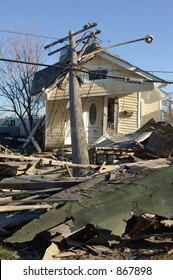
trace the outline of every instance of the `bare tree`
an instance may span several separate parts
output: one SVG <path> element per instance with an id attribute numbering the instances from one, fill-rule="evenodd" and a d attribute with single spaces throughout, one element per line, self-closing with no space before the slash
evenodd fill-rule
<path id="1" fill-rule="evenodd" d="M 37 71 L 39 66 L 25 63 L 18 63 L 10 61 L 0 61 L 0 113 L 8 112 L 8 115 L 14 115 L 20 119 L 26 131 L 27 135 L 33 127 L 33 119 L 40 115 L 41 109 L 44 106 L 43 101 L 35 100 L 31 95 L 31 85 L 34 73 Z M 39 63 L 43 61 L 43 46 L 45 42 L 37 36 L 29 36 L 16 33 L 3 38 L 0 44 L 0 57 L 4 59 L 20 61 L 34 63 Z M 25 119 L 29 119 L 30 126 L 29 131 L 25 124 Z"/>
<path id="2" fill-rule="evenodd" d="M 169 123 L 173 123 L 173 94 L 171 93 L 169 93 L 166 100 L 163 101 L 162 119 L 167 122 Z"/>

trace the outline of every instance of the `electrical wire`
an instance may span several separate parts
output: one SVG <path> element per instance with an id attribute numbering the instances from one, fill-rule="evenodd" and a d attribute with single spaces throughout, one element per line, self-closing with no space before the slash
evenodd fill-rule
<path id="1" fill-rule="evenodd" d="M 38 66 L 50 67 L 61 68 L 65 68 L 69 70 L 72 70 L 83 73 L 87 73 L 88 75 L 89 71 L 91 73 L 93 72 L 88 69 L 89 68 L 85 68 L 88 70 L 84 71 L 86 70 L 77 69 L 72 67 L 68 67 L 68 68 L 64 66 L 55 64 L 51 65 L 50 64 L 38 63 L 22 61 L 12 59 L 0 58 L 0 61 L 9 62 L 25 64 L 33 65 Z M 173 84 L 173 81 L 167 81 L 160 78 L 159 79 L 161 80 L 156 80 L 139 79 L 139 81 L 136 81 L 136 83 L 140 83 L 140 80 L 142 81 L 141 82 L 145 82 L 149 83 L 154 82 L 161 82 L 169 84 Z M 134 81 L 131 81 L 125 77 L 119 77 L 108 75 L 107 74 L 107 78 L 117 79 L 123 81 L 130 83 L 134 83 Z"/>
<path id="2" fill-rule="evenodd" d="M 35 34 L 22 32 L 12 31 L 8 30 L 0 29 L 0 32 L 7 33 L 22 35 L 26 36 L 41 37 L 39 38 L 51 39 L 56 40 L 58 39 L 59 41 L 59 38 L 55 37 L 48 36 Z M 172 74 L 173 72 L 173 71 L 159 70 L 144 70 L 147 72 L 155 73 L 159 73 Z M 127 71 L 128 73 L 128 70 L 121 70 L 121 72 L 125 72 Z M 114 71 L 119 71 L 117 70 L 109 70 L 113 72 Z M 138 72 L 140 72 L 140 69 L 138 69 Z M 49 66 L 51 66 L 50 64 Z M 143 71 L 142 69 L 141 71 Z M 84 35 L 83 36 L 84 38 Z"/>
<path id="3" fill-rule="evenodd" d="M 156 73 L 169 74 L 173 74 L 173 71 L 168 71 L 162 70 L 164 71 L 160 70 L 147 70 L 137 69 L 137 73 L 143 72 Z M 125 73 L 129 73 L 129 70 L 125 70 L 121 69 L 122 70 L 118 69 L 113 69 L 109 70 L 108 68 L 108 72 L 116 72 Z M 136 71 L 132 71 L 135 73 L 136 73 Z"/>
<path id="4" fill-rule="evenodd" d="M 158 70 L 160 71 L 156 70 L 146 70 L 147 72 L 158 73 L 165 73 L 168 74 L 166 73 L 171 74 L 173 73 L 173 71 L 164 71 Z"/>
<path id="5" fill-rule="evenodd" d="M 14 60 L 10 59 L 1 59 L 0 57 L 0 61 L 4 61 L 9 62 L 27 64 L 34 65 L 38 66 L 62 68 L 67 70 L 74 69 L 71 67 L 69 67 L 65 66 L 65 67 L 55 64 L 57 65 L 52 65 L 41 63 L 35 63 L 23 61 Z M 32 36 L 37 37 L 51 39 L 57 39 L 57 38 L 39 35 L 33 34 L 16 32 L 12 31 L 4 30 L 0 30 L 0 32 L 3 32 L 17 34 L 28 36 Z M 144 80 L 144 82 L 161 82 L 161 81 L 166 83 L 173 84 L 173 82 L 171 81 L 166 81 L 161 79 L 159 80 Z M 169 73 L 173 73 L 173 71 L 165 71 L 149 70 L 145 72 L 159 73 L 163 73 L 167 74 Z M 91 84 L 84 102 L 83 106 L 84 106 L 87 99 L 88 98 L 92 88 L 95 81 L 95 79 L 94 79 Z M 77 72 L 79 72 L 89 74 L 89 72 L 92 73 L 92 71 L 87 68 L 83 67 L 86 69 L 84 70 L 78 69 Z M 108 78 L 123 80 L 125 81 L 125 79 L 124 77 L 118 77 L 110 75 L 107 75 Z M 54 112 L 54 113 L 53 120 L 59 108 L 59 105 Z M 52 117 L 53 109 L 52 109 L 51 113 L 49 117 L 49 122 Z M 123 70 L 120 72 L 128 73 L 128 70 Z M 113 72 L 115 71 L 119 72 L 121 71 L 115 70 L 108 70 L 109 73 L 109 71 Z M 53 107 L 55 106 L 55 97 L 54 98 L 54 102 Z M 58 93 L 58 88 L 57 90 L 55 95 Z M 99 71 L 99 64 L 97 70 Z M 103 80 L 102 81 L 104 86 L 105 86 Z M 140 72 L 140 69 L 138 69 L 138 72 Z M 126 79 L 126 82 L 130 82 L 131 81 L 127 81 Z M 94 69 L 94 73 L 95 75 L 95 71 Z M 65 103 L 64 106 L 65 108 Z"/>
<path id="6" fill-rule="evenodd" d="M 39 35 L 35 34 L 27 33 L 22 32 L 12 31 L 0 29 L 0 32 L 7 33 L 16 34 L 20 35 L 29 36 L 37 37 L 49 39 L 57 40 L 58 38 L 47 36 L 43 35 Z"/>

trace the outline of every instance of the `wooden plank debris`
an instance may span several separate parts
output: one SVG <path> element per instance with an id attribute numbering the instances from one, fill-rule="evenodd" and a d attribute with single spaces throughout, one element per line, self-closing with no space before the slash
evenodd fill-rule
<path id="1" fill-rule="evenodd" d="M 55 256 L 56 256 L 56 260 L 59 259 L 59 260 L 62 258 L 58 257 L 60 253 L 60 251 L 57 245 L 57 243 L 56 245 L 53 241 L 52 244 L 47 248 L 43 257 L 43 260 L 55 260 Z"/>
<path id="2" fill-rule="evenodd" d="M 33 136 L 31 137 L 30 138 L 30 139 L 32 143 L 38 152 L 41 153 L 42 151 L 42 150 L 38 143 Z"/>
<path id="3" fill-rule="evenodd" d="M 26 156 L 25 156 L 18 154 L 12 154 L 8 155 L 4 154 L 0 154 L 0 159 L 16 160 L 25 161 L 39 161 L 37 160 L 42 159 L 42 164 L 48 164 L 50 166 L 64 166 L 64 164 L 68 164 L 69 167 L 89 168 L 93 168 L 94 169 L 99 168 L 99 165 L 89 164 L 88 165 L 84 164 L 76 164 L 66 161 L 62 161 L 51 159 L 46 158 L 42 157 Z"/>
<path id="4" fill-rule="evenodd" d="M 49 209 L 53 208 L 53 206 L 49 204 L 45 204 L 41 205 L 19 205 L 15 206 L 14 204 L 14 206 L 10 205 L 4 206 L 0 206 L 0 213 L 5 212 L 21 211 L 24 210 L 29 210 L 33 209 L 31 210 L 42 209 Z"/>
<path id="5" fill-rule="evenodd" d="M 50 188 L 48 189 L 33 190 L 29 190 L 25 191 L 24 190 L 18 191 L 9 191 L 11 190 L 7 191 L 3 190 L 1 196 L 0 194 L 0 198 L 4 198 L 9 196 L 13 197 L 16 196 L 20 195 L 18 196 L 37 194 L 43 194 L 43 195 L 47 193 L 50 194 L 48 193 L 57 192 L 59 190 L 64 189 L 62 188 L 59 189 L 55 188 Z"/>
<path id="6" fill-rule="evenodd" d="M 0 153 L 10 155 L 8 154 L 12 154 L 14 153 L 2 145 L 0 143 Z"/>
<path id="7" fill-rule="evenodd" d="M 55 181 L 51 180 L 47 180 L 39 178 L 25 178 L 27 177 L 19 179 L 14 178 L 13 180 L 5 180 L 0 181 L 0 189 L 10 189 L 23 190 L 46 189 L 53 188 L 57 187 L 57 191 L 59 187 L 60 189 L 69 187 L 80 183 L 84 181 L 86 181 L 90 178 L 84 177 L 74 178 L 66 178 Z"/>
<path id="8" fill-rule="evenodd" d="M 88 255 L 93 255 L 96 257 L 100 255 L 100 251 L 97 246 L 108 244 L 109 240 L 117 244 L 123 243 L 123 238 L 126 243 L 138 240 L 147 240 L 169 238 L 173 238 L 173 222 L 170 215 L 171 211 L 170 195 L 172 192 L 170 185 L 164 183 L 165 188 L 163 194 L 160 184 L 162 178 L 166 172 L 161 175 L 159 174 L 153 179 L 147 176 L 146 182 L 142 179 L 145 176 L 138 171 L 147 169 L 155 171 L 156 169 L 160 170 L 171 165 L 171 159 L 143 160 L 138 158 L 136 163 L 128 163 L 125 158 L 131 156 L 131 160 L 135 160 L 133 148 L 124 150 L 110 147 L 106 147 L 101 150 L 96 147 L 101 156 L 105 154 L 117 157 L 116 164 L 111 164 L 103 158 L 101 166 L 93 164 L 89 165 L 72 164 L 71 162 L 57 160 L 55 154 L 49 157 L 48 153 L 44 157 L 44 153 L 33 156 L 25 156 L 6 151 L 0 154 L 0 158 L 2 170 L 6 168 L 7 174 L 12 177 L 0 180 L 0 234 L 4 237 L 3 241 L 8 243 L 19 244 L 31 243 L 39 236 L 47 235 L 47 241 L 53 242 L 45 253 L 44 259 L 61 259 L 75 256 L 75 249 Z M 103 228 L 107 233 L 107 238 L 106 236 L 87 228 L 87 224 L 92 225 L 98 225 L 99 229 Z M 74 167 L 79 167 L 83 177 L 73 177 L 72 172 Z M 130 231 L 127 230 L 127 224 L 135 214 L 139 215 L 135 223 L 131 225 Z M 69 251 L 67 252 L 61 252 L 58 244 L 65 241 Z M 153 213 L 157 213 L 160 217 L 143 216 L 144 211 L 148 210 Z M 106 182 L 106 173 L 114 175 L 114 179 L 110 181 Z M 12 168 L 16 173 L 15 175 L 8 173 L 8 168 Z M 166 176 L 171 181 L 172 175 L 171 169 Z M 145 140 L 151 132 L 141 138 L 139 142 Z M 117 158 L 123 158 L 124 161 L 122 166 Z M 156 229 L 155 234 L 149 229 Z M 121 173 L 121 169 L 125 169 L 125 173 Z M 157 184 L 152 182 L 157 179 Z M 158 197 L 162 195 L 161 201 Z M 69 221 L 74 223 L 68 224 Z M 163 233 L 159 230 L 163 229 Z M 69 231 L 67 234 L 67 227 Z"/>
<path id="9" fill-rule="evenodd" d="M 72 173 L 67 163 L 64 164 L 64 165 L 67 170 L 68 173 L 70 177 L 73 177 Z"/>
<path id="10" fill-rule="evenodd" d="M 36 169 L 37 168 L 39 167 L 42 162 L 42 159 L 39 159 L 31 165 L 27 170 L 25 173 L 28 175 L 32 175 Z"/>
<path id="11" fill-rule="evenodd" d="M 16 200 L 14 200 L 0 201 L 0 208 L 1 210 L 1 205 L 5 204 L 8 205 L 6 204 L 15 205 L 27 203 L 33 204 L 42 203 L 53 203 L 70 202 L 78 202 L 78 199 L 71 199 L 55 198 L 39 199 L 28 199 L 28 197 L 26 201 L 26 199 Z"/>
<path id="12" fill-rule="evenodd" d="M 36 132 L 39 127 L 43 122 L 45 118 L 45 116 L 43 116 L 37 123 L 32 130 L 29 135 L 27 139 L 26 138 L 26 143 L 24 143 L 22 147 L 21 152 L 24 150 L 25 150 L 25 149 L 30 141 L 31 141 L 34 146 L 39 153 L 43 152 L 42 151 L 41 147 L 39 145 L 35 139 L 34 136 Z"/>
<path id="13" fill-rule="evenodd" d="M 9 189 L 24 190 L 45 189 L 49 188 L 48 189 L 53 187 L 53 188 L 57 187 L 57 191 L 59 188 L 61 189 L 67 185 L 67 182 L 56 182 L 56 181 L 45 183 L 47 182 L 29 182 L 22 180 L 15 180 L 13 181 L 7 181 L 9 182 L 1 181 L 0 184 L 0 189 Z M 68 185 L 69 187 L 69 184 Z"/>

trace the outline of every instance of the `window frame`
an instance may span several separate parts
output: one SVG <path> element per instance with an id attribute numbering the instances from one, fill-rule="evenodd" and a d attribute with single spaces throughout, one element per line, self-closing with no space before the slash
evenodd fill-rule
<path id="1" fill-rule="evenodd" d="M 111 78 L 107 77 L 106 79 L 101 79 L 89 80 L 89 72 L 94 72 L 100 70 L 102 71 L 105 70 L 107 71 L 107 75 L 112 75 L 112 68 L 110 64 L 106 64 L 102 65 L 92 65 L 91 67 L 91 65 L 86 68 L 88 73 L 83 74 L 82 77 L 83 83 L 89 84 L 93 83 L 97 83 L 97 84 L 105 82 L 106 82 Z"/>
<path id="2" fill-rule="evenodd" d="M 108 69 L 99 69 L 95 70 L 89 70 L 88 74 L 89 80 L 89 81 L 102 80 L 108 79 L 107 74 L 108 76 Z"/>

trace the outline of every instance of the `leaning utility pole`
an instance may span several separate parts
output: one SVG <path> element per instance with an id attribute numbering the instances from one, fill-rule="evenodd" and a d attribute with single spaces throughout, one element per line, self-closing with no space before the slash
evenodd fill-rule
<path id="1" fill-rule="evenodd" d="M 94 23 L 85 25 L 82 29 L 76 32 L 70 31 L 68 36 L 58 40 L 49 45 L 45 46 L 45 49 L 53 46 L 56 44 L 61 43 L 68 39 L 69 39 L 69 43 L 68 48 L 70 53 L 70 62 L 69 79 L 70 77 L 69 86 L 70 110 L 70 123 L 71 131 L 72 153 L 72 162 L 79 164 L 89 164 L 88 146 L 87 143 L 83 117 L 82 105 L 81 98 L 79 90 L 79 84 L 77 76 L 78 64 L 77 58 L 76 42 L 81 42 L 88 37 L 88 40 L 85 46 L 90 42 L 91 38 L 95 37 L 95 34 L 100 33 L 100 31 L 93 32 L 88 36 L 83 37 L 77 41 L 75 40 L 75 36 L 92 28 L 98 24 Z M 66 46 L 58 49 L 48 54 L 51 55 L 68 47 Z M 85 47 L 81 51 L 80 55 L 85 51 Z"/>
<path id="2" fill-rule="evenodd" d="M 71 31 L 69 32 L 70 48 L 70 64 L 69 79 L 70 77 L 69 86 L 70 110 L 71 133 L 72 149 L 72 159 L 73 163 L 89 164 L 88 148 L 87 145 L 85 129 L 84 125 L 83 116 L 81 97 L 79 91 L 79 84 L 77 76 L 77 60 L 76 43 L 74 33 L 75 32 Z"/>

